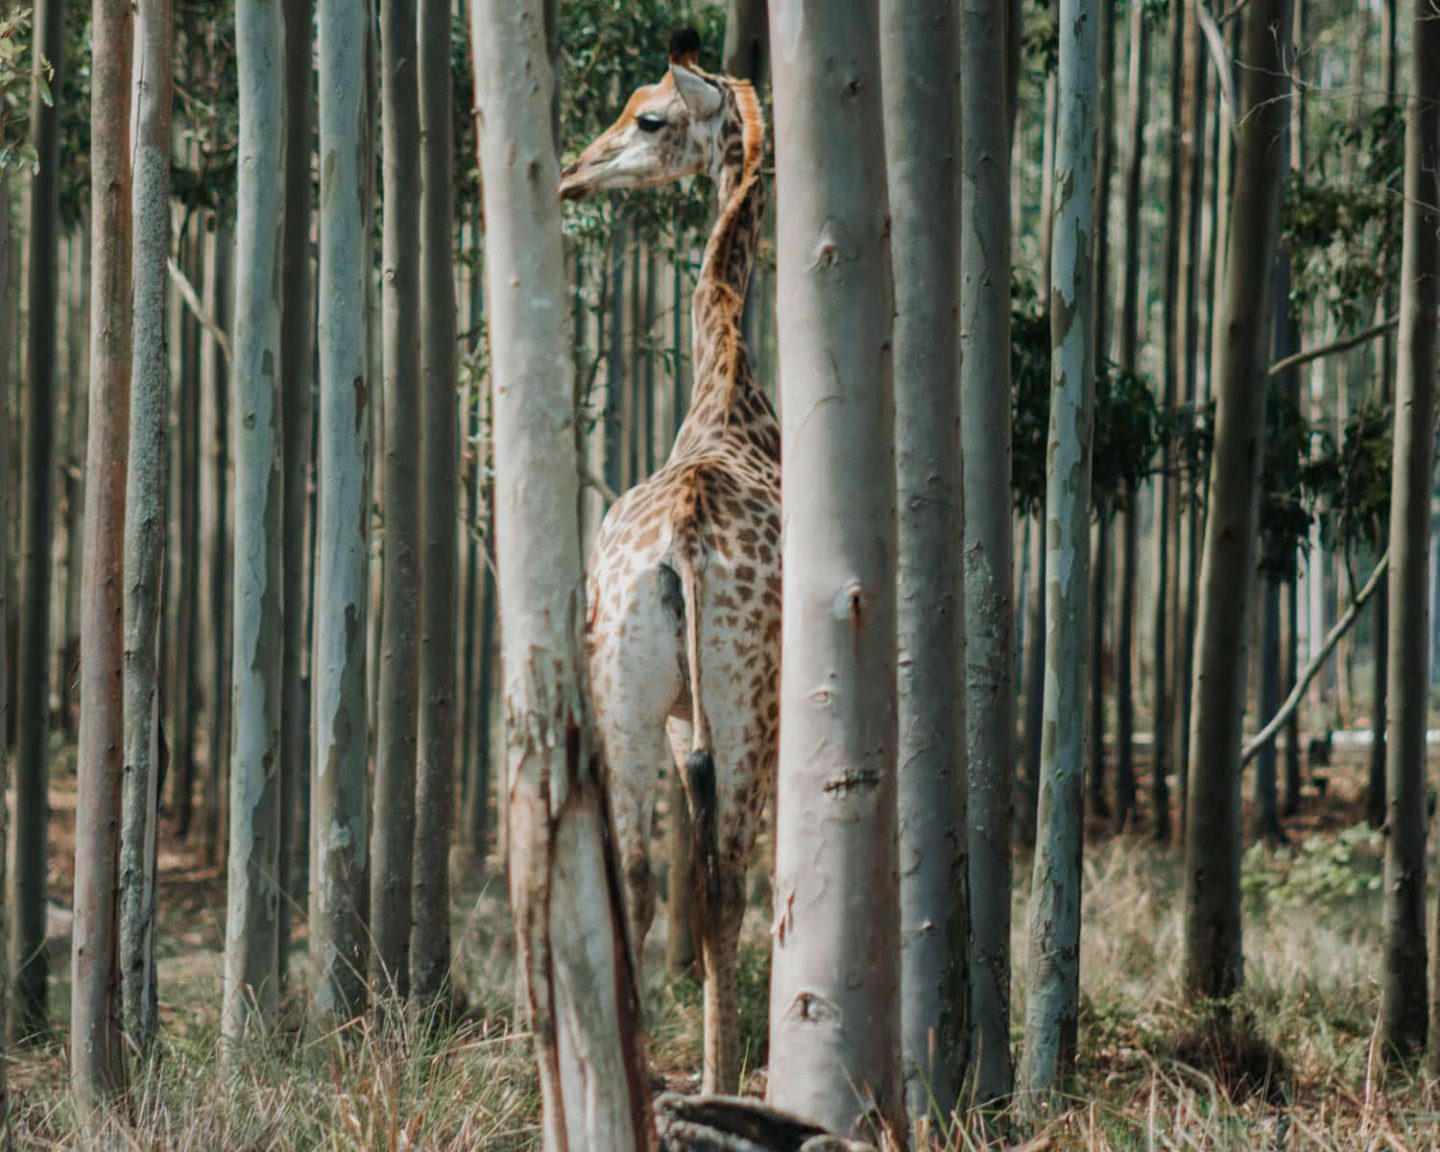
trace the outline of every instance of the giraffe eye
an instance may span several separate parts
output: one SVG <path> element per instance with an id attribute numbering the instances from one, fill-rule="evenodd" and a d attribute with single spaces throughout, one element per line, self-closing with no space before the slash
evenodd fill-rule
<path id="1" fill-rule="evenodd" d="M 655 133 L 664 127 L 666 122 L 662 117 L 651 114 L 643 114 L 638 116 L 636 121 L 638 129 L 645 133 Z"/>

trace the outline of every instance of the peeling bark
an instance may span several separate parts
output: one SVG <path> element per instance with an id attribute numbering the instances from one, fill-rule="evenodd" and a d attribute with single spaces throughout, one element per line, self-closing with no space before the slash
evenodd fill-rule
<path id="1" fill-rule="evenodd" d="M 281 679 L 284 644 L 282 558 L 283 473 L 282 404 L 285 370 L 281 357 L 285 216 L 285 18 L 281 0 L 237 0 L 236 35 L 240 103 L 235 348 L 233 399 L 235 470 L 232 703 L 226 937 L 222 1031 L 227 1040 L 239 1040 L 251 1029 L 263 1032 L 273 1022 L 279 984 L 280 810 L 282 792 Z"/>
<path id="2" fill-rule="evenodd" d="M 320 1016 L 342 1021 L 356 1017 L 364 1008 L 367 935 L 364 924 L 368 876 L 368 746 L 366 676 L 370 425 L 368 285 L 370 224 L 368 114 L 370 79 L 368 33 L 370 4 L 354 0 L 319 0 L 320 263 L 318 285 L 319 469 L 314 679 L 315 739 L 313 770 L 311 947 L 315 1006 Z"/>
<path id="3" fill-rule="evenodd" d="M 488 231 L 486 300 L 492 344 L 496 535 L 503 656 L 511 895 L 521 972 L 539 1068 L 546 1150 L 643 1149 L 651 1145 L 653 1120 L 639 1027 L 639 999 L 626 933 L 620 881 L 608 831 L 609 818 L 587 712 L 582 652 L 583 594 L 574 396 L 557 188 L 559 179 L 551 115 L 553 84 L 543 8 L 539 0 L 471 0 L 476 112 Z"/>
<path id="4" fill-rule="evenodd" d="M 1052 265 L 1050 287 L 1052 390 L 1047 451 L 1045 628 L 1047 633 L 1039 813 L 1029 929 L 1029 977 L 1025 1037 L 1019 1079 L 1024 1089 L 1036 1093 L 1060 1086 L 1074 1061 L 1079 1003 L 1080 879 L 1086 727 L 1086 662 L 1094 372 L 1094 301 L 1095 147 L 1099 70 L 1097 0 L 1062 0 L 1059 17 L 1060 51 Z"/>

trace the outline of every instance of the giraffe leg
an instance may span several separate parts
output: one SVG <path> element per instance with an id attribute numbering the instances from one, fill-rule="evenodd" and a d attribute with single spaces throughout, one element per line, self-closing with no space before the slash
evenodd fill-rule
<path id="1" fill-rule="evenodd" d="M 612 822 L 626 894 L 626 909 L 631 941 L 638 961 L 654 915 L 655 894 L 650 855 L 650 843 L 656 797 L 669 754 L 665 723 L 683 687 L 675 619 L 664 607 L 659 580 L 642 578 L 632 585 L 623 611 L 618 614 L 624 625 L 606 635 L 593 638 L 590 665 L 597 730 L 603 751 Z"/>

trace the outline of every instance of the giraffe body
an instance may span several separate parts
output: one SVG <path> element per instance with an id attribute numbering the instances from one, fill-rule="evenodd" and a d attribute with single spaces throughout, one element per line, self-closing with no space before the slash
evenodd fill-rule
<path id="1" fill-rule="evenodd" d="M 704 1092 L 735 1091 L 739 1071 L 735 977 L 745 880 L 763 807 L 772 789 L 778 744 L 781 597 L 779 427 L 772 407 L 754 380 L 739 331 L 763 201 L 759 167 L 764 138 L 758 103 L 748 83 L 702 73 L 695 64 L 699 39 L 681 32 L 671 43 L 672 68 L 660 83 L 636 91 L 621 116 L 565 173 L 560 194 L 574 199 L 607 188 L 650 186 L 708 169 L 721 202 L 694 296 L 694 396 L 667 464 L 612 505 L 602 524 L 588 570 L 587 633 L 592 701 L 606 767 L 612 821 L 626 884 L 630 936 L 638 953 L 648 932 L 655 906 L 649 839 L 660 773 L 672 760 L 682 776 L 695 834 L 698 929 L 705 971 Z"/>

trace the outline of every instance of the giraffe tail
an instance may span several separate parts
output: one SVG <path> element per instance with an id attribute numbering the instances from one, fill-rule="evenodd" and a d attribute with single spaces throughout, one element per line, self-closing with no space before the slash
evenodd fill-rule
<path id="1" fill-rule="evenodd" d="M 701 602 L 700 578 L 693 557 L 683 556 L 678 563 L 684 603 L 685 652 L 690 694 L 693 742 L 684 767 L 684 784 L 691 811 L 693 836 L 701 874 L 702 924 L 708 919 L 708 910 L 717 906 L 720 884 L 720 865 L 717 822 L 717 791 L 716 772 L 709 725 L 703 706 L 700 632 Z"/>

